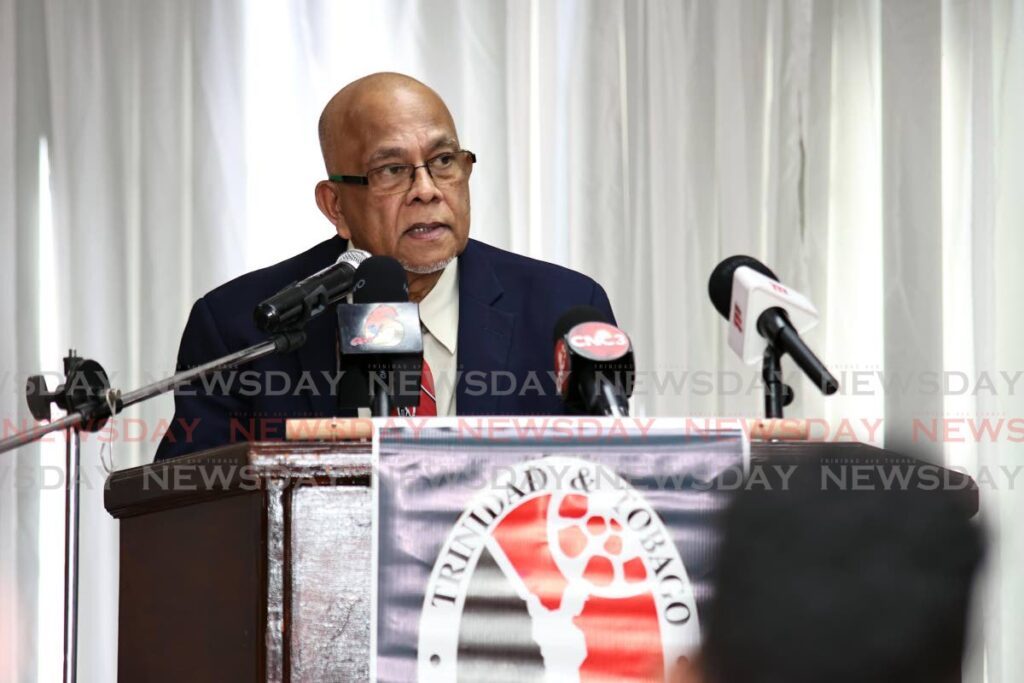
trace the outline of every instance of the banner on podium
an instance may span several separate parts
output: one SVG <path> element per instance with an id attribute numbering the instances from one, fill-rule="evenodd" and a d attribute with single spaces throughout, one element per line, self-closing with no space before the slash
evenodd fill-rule
<path id="1" fill-rule="evenodd" d="M 705 433 L 620 423 L 611 430 L 598 423 L 594 439 L 567 438 L 547 429 L 526 436 L 511 425 L 474 434 L 456 423 L 427 430 L 382 429 L 377 442 L 377 585 L 375 670 L 378 681 L 660 681 L 678 661 L 691 655 L 699 643 L 701 607 L 709 597 L 710 562 L 717 541 L 714 522 L 734 487 L 721 483 L 742 480 L 747 445 L 741 431 Z"/>

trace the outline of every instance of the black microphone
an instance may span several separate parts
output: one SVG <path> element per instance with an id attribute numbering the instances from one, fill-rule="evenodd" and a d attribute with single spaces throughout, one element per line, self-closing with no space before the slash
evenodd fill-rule
<path id="1" fill-rule="evenodd" d="M 578 306 L 561 315 L 554 328 L 556 382 L 560 396 L 571 411 L 594 415 L 622 417 L 629 415 L 628 400 L 632 393 L 635 377 L 635 365 L 631 344 L 627 335 L 609 322 L 602 310 L 589 306 Z"/>
<path id="2" fill-rule="evenodd" d="M 715 268 L 710 276 L 708 285 L 710 298 L 717 311 L 725 318 L 729 319 L 729 307 L 733 292 L 734 276 L 736 270 L 742 267 L 747 267 L 777 282 L 780 281 L 775 273 L 764 264 L 752 257 L 744 255 L 734 255 L 723 260 Z"/>
<path id="3" fill-rule="evenodd" d="M 374 416 L 382 417 L 390 414 L 391 407 L 406 408 L 418 406 L 422 366 L 422 337 L 417 305 L 409 303 L 407 277 L 404 269 L 398 261 L 390 257 L 378 256 L 365 259 L 356 271 L 352 288 L 352 304 L 338 307 L 340 359 L 345 372 L 339 385 L 339 407 L 345 410 L 369 405 Z"/>
<path id="4" fill-rule="evenodd" d="M 371 256 L 360 263 L 356 271 L 352 288 L 352 304 L 365 304 L 385 302 L 408 302 L 409 298 L 407 277 L 404 269 L 396 259 L 385 256 Z"/>
<path id="5" fill-rule="evenodd" d="M 814 384 L 826 395 L 834 394 L 839 388 L 838 381 L 803 341 L 790 317 L 799 315 L 805 329 L 817 321 L 817 312 L 806 297 L 779 284 L 777 276 L 764 264 L 750 256 L 738 255 L 723 260 L 712 272 L 708 286 L 709 295 L 715 308 L 730 324 L 730 346 L 747 362 L 751 362 L 749 358 L 753 340 L 749 333 L 752 329 L 778 351 L 788 353 Z"/>
<path id="6" fill-rule="evenodd" d="M 349 250 L 342 254 L 336 263 L 286 287 L 257 305 L 253 315 L 257 329 L 267 333 L 275 333 L 301 326 L 321 313 L 329 306 L 337 303 L 351 291 L 357 267 L 371 255 L 363 250 Z"/>

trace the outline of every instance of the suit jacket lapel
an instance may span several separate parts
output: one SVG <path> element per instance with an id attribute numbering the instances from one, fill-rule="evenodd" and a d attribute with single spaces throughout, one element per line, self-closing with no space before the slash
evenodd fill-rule
<path id="1" fill-rule="evenodd" d="M 456 395 L 456 412 L 460 415 L 484 415 L 497 413 L 502 397 L 495 395 L 493 382 L 498 382 L 498 389 L 506 388 L 509 380 L 495 376 L 494 371 L 508 369 L 508 358 L 515 315 L 494 306 L 504 293 L 490 261 L 474 240 L 470 240 L 459 261 L 458 368 L 460 372 Z"/>
<path id="2" fill-rule="evenodd" d="M 332 380 L 337 370 L 337 353 L 336 349 L 337 331 L 337 319 L 333 310 L 328 310 L 307 325 L 307 341 L 297 352 L 300 368 L 309 375 L 315 385 L 315 392 L 308 394 L 310 408 L 314 415 L 334 416 L 338 414 L 337 399 L 332 393 L 331 383 L 324 373 L 328 373 Z M 323 255 L 323 263 L 311 264 L 310 274 L 335 262 L 337 258 L 347 247 L 347 241 L 337 236 Z M 303 382 L 307 387 L 309 382 Z"/>

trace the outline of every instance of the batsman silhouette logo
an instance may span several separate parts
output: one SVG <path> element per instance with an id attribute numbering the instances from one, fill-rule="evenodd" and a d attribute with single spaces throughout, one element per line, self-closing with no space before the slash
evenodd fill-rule
<path id="1" fill-rule="evenodd" d="M 561 683 L 603 681 L 662 681 L 672 665 L 695 649 L 699 641 L 699 624 L 693 591 L 680 555 L 663 522 L 640 493 L 611 470 L 579 458 L 552 456 L 501 469 L 495 485 L 478 492 L 460 516 L 439 552 L 427 587 L 420 620 L 417 662 L 419 681 L 502 680 L 535 680 Z"/>

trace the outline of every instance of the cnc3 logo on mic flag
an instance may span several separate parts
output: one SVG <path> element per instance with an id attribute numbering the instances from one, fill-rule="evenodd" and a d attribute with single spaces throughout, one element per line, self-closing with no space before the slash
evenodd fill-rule
<path id="1" fill-rule="evenodd" d="M 662 681 L 675 662 L 693 652 L 699 641 L 699 624 L 693 589 L 673 539 L 646 499 L 609 468 L 580 458 L 555 456 L 526 461 L 503 469 L 495 484 L 475 494 L 452 528 L 434 564 L 424 598 L 420 620 L 417 669 L 419 681 L 530 680 L 565 683 L 607 681 Z"/>

